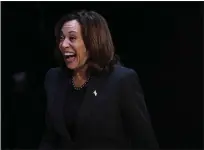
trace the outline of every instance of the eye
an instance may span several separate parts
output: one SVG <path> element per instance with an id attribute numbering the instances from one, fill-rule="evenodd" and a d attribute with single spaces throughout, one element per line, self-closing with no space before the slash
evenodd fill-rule
<path id="1" fill-rule="evenodd" d="M 70 39 L 71 42 L 72 40 L 72 42 L 76 40 L 76 37 L 72 36 L 68 39 Z"/>
<path id="2" fill-rule="evenodd" d="M 60 40 L 64 40 L 65 37 L 62 35 L 60 35 Z"/>

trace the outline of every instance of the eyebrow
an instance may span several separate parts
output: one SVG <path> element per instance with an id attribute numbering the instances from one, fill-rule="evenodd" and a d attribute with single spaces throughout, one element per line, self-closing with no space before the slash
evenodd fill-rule
<path id="1" fill-rule="evenodd" d="M 78 33 L 75 31 L 70 31 L 67 33 Z"/>

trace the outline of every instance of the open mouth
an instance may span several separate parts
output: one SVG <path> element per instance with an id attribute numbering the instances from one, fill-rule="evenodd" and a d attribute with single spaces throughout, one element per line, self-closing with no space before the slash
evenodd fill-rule
<path id="1" fill-rule="evenodd" d="M 65 55 L 64 56 L 67 61 L 70 62 L 74 61 L 76 57 L 76 53 L 71 52 L 67 52 L 63 54 Z"/>

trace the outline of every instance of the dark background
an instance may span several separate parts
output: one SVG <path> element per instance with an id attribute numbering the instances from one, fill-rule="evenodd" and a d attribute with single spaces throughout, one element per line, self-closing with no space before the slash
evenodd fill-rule
<path id="1" fill-rule="evenodd" d="M 202 57 L 201 53 L 202 43 L 202 15 L 201 3 L 197 2 L 2 2 L 1 5 L 2 26 L 1 30 L 2 34 L 2 138 L 2 148 L 37 148 L 40 141 L 44 127 L 44 116 L 46 100 L 44 95 L 43 86 L 44 75 L 49 68 L 57 66 L 54 56 L 55 41 L 54 34 L 54 27 L 59 18 L 64 14 L 76 9 L 83 9 L 94 10 L 100 13 L 107 19 L 113 38 L 117 54 L 119 54 L 124 65 L 131 68 L 135 69 L 139 75 L 145 95 L 148 108 L 152 119 L 152 123 L 161 148 L 202 148 L 202 98 L 201 65 Z M 26 80 L 14 80 L 13 76 L 20 72 L 26 73 Z"/>

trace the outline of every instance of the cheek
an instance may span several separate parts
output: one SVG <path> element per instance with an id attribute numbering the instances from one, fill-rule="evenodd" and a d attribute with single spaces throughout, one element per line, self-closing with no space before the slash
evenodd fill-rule
<path id="1" fill-rule="evenodd" d="M 87 50 L 86 49 L 84 44 L 79 44 L 81 45 L 75 46 L 73 44 L 73 49 L 75 49 L 79 57 L 85 57 L 86 55 Z"/>
<path id="2" fill-rule="evenodd" d="M 78 57 L 79 63 L 83 64 L 87 61 L 88 57 L 88 55 L 86 51 L 84 49 L 84 51 L 80 53 L 82 54 Z"/>
<path id="3" fill-rule="evenodd" d="M 81 60 L 82 59 L 83 61 L 83 59 L 87 59 L 87 52 L 86 48 L 82 48 L 79 52 L 79 56 Z"/>

